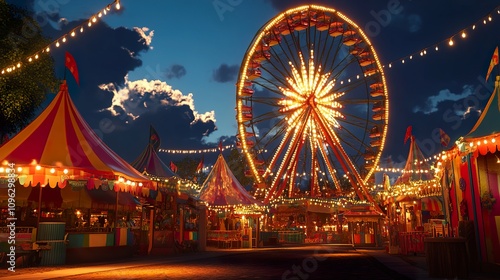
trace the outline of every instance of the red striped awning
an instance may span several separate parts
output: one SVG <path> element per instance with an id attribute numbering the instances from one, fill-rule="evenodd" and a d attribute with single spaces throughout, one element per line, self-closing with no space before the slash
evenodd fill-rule
<path id="1" fill-rule="evenodd" d="M 421 210 L 424 211 L 438 211 L 442 212 L 443 209 L 441 199 L 440 201 L 439 197 L 426 197 L 421 199 Z"/>

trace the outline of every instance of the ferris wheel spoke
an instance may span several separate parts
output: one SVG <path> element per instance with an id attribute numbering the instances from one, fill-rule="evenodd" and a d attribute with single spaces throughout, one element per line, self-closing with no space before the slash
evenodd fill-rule
<path id="1" fill-rule="evenodd" d="M 286 140 L 290 140 L 287 151 L 286 150 L 280 165 L 276 172 L 273 182 L 271 183 L 271 187 L 267 197 L 265 198 L 264 203 L 267 203 L 274 196 L 279 196 L 278 191 L 279 193 L 278 186 L 279 181 L 282 177 L 287 171 L 288 169 L 284 167 L 289 165 L 291 158 L 296 154 L 293 152 L 297 146 L 300 137 L 297 137 L 299 133 L 301 133 L 304 128 L 303 126 L 298 126 L 300 127 L 295 127 L 294 132 L 289 134 Z M 281 148 L 275 153 L 274 157 L 271 162 L 275 163 L 279 155 L 284 151 L 283 147 L 279 147 Z M 271 166 L 275 166 L 272 163 Z M 293 137 L 289 137 L 293 135 Z M 283 144 L 286 142 L 282 142 Z"/>

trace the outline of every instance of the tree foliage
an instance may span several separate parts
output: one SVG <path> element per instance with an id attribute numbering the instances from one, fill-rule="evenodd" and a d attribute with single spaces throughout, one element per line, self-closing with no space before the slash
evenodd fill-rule
<path id="1" fill-rule="evenodd" d="M 203 183 L 207 176 L 207 175 L 201 172 L 196 172 L 198 165 L 199 164 L 201 159 L 195 159 L 188 156 L 185 157 L 185 158 L 180 161 L 178 161 L 174 162 L 178 169 L 176 173 L 180 177 L 184 179 L 191 180 L 197 182 L 201 185 Z"/>
<path id="2" fill-rule="evenodd" d="M 5 74 L 0 74 L 0 142 L 4 135 L 14 134 L 31 122 L 36 112 L 45 100 L 47 92 L 56 92 L 58 84 L 55 74 L 53 58 L 46 53 L 38 53 L 39 58 L 30 63 L 24 60 L 30 56 L 35 55 L 38 51 L 44 49 L 51 42 L 43 37 L 41 29 L 38 24 L 27 11 L 12 5 L 7 4 L 4 0 L 0 0 L 0 69 L 13 66 L 20 61 L 24 61 L 20 68 Z"/>
<path id="3" fill-rule="evenodd" d="M 229 167 L 238 181 L 245 187 L 253 184 L 253 178 L 245 176 L 245 171 L 247 168 L 247 163 L 242 154 L 236 149 L 232 149 L 227 157 L 227 163 Z"/>

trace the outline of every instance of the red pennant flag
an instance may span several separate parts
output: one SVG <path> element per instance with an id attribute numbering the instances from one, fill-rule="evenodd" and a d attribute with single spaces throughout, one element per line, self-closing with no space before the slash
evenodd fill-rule
<path id="1" fill-rule="evenodd" d="M 440 139 L 442 146 L 447 147 L 450 141 L 450 137 L 441 129 L 439 130 L 440 134 Z"/>
<path id="2" fill-rule="evenodd" d="M 203 168 L 204 162 L 203 156 L 199 163 L 196 170 L 196 173 L 200 172 Z"/>
<path id="3" fill-rule="evenodd" d="M 223 148 L 222 141 L 220 141 L 218 147 L 221 153 L 222 153 Z"/>
<path id="4" fill-rule="evenodd" d="M 157 152 L 160 146 L 160 139 L 158 134 L 155 129 L 154 129 L 152 125 L 150 127 L 150 139 L 149 143 L 152 145 L 154 150 Z"/>
<path id="5" fill-rule="evenodd" d="M 412 126 L 410 126 L 412 125 L 408 126 L 406 132 L 404 140 L 404 144 L 406 144 L 407 140 L 410 139 L 412 132 Z"/>
<path id="6" fill-rule="evenodd" d="M 68 52 L 66 52 L 65 65 L 69 70 L 73 76 L 77 84 L 79 85 L 79 77 L 77 65 L 75 60 L 73 56 Z"/>
<path id="7" fill-rule="evenodd" d="M 499 59 L 498 46 L 497 46 L 494 52 L 491 60 L 490 63 L 486 76 L 486 81 L 488 80 L 489 76 L 491 73 L 495 65 L 498 65 L 499 61 Z"/>
<path id="8" fill-rule="evenodd" d="M 176 165 L 171 161 L 170 164 L 170 169 L 175 173 L 177 173 L 178 169 Z"/>

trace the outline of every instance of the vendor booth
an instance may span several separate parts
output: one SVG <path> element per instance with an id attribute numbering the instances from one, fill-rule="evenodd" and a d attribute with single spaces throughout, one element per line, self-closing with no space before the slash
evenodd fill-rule
<path id="1" fill-rule="evenodd" d="M 386 216 L 369 205 L 363 205 L 361 206 L 352 206 L 349 210 L 345 211 L 343 215 L 349 226 L 349 231 L 352 235 L 352 244 L 355 246 L 360 246 L 377 247 L 381 245 L 382 226 Z"/>

